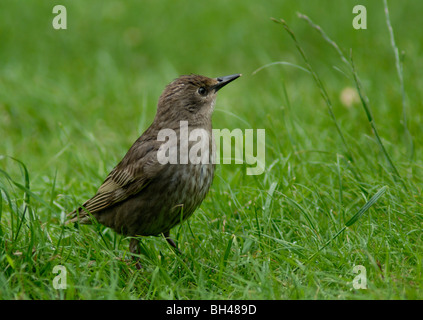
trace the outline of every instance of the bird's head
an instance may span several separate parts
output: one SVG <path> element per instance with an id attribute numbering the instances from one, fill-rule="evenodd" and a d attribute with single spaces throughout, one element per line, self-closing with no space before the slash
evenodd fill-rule
<path id="1" fill-rule="evenodd" d="M 159 99 L 157 113 L 155 121 L 164 122 L 165 118 L 168 122 L 178 122 L 182 120 L 188 121 L 189 125 L 195 126 L 210 123 L 211 125 L 211 116 L 213 111 L 217 93 L 224 86 L 241 76 L 241 73 L 227 76 L 214 78 L 210 78 L 199 75 L 183 75 L 176 79 L 167 86 Z M 159 123 L 159 127 L 165 127 L 167 123 Z"/>

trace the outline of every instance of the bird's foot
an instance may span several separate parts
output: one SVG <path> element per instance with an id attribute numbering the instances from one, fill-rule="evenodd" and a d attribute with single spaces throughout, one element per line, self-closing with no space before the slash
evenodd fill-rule
<path id="1" fill-rule="evenodd" d="M 138 270 L 142 269 L 142 266 L 140 262 L 140 256 L 139 258 L 140 252 L 141 254 L 139 240 L 135 238 L 132 238 L 130 242 L 129 248 L 130 252 L 134 254 L 132 257 L 135 262 L 135 265 Z"/>
<path id="2" fill-rule="evenodd" d="M 176 252 L 180 254 L 181 252 L 177 246 L 172 238 L 170 238 L 170 236 L 169 232 L 165 232 L 167 233 L 163 233 L 164 236 L 166 240 L 169 244 L 170 246 L 174 248 Z"/>

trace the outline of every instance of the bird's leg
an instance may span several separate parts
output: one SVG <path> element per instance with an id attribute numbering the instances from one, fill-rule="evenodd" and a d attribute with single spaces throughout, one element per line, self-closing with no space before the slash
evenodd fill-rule
<path id="1" fill-rule="evenodd" d="M 139 240 L 135 238 L 132 238 L 130 242 L 129 249 L 131 253 L 135 254 L 133 257 L 133 259 L 136 263 L 136 268 L 140 270 L 141 268 L 142 270 L 142 266 L 140 262 L 140 256 L 139 258 L 140 252 L 141 254 Z M 137 255 L 139 256 L 134 256 Z"/>
<path id="2" fill-rule="evenodd" d="M 163 234 L 166 240 L 170 245 L 171 246 L 179 253 L 180 253 L 180 251 L 172 238 L 170 238 L 170 231 L 166 231 L 168 232 L 164 232 Z"/>

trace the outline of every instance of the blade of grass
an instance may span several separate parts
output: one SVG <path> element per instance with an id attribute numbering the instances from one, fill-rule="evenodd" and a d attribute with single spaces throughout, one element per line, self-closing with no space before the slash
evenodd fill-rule
<path id="1" fill-rule="evenodd" d="M 414 145 L 413 138 L 408 128 L 407 111 L 404 83 L 403 74 L 403 67 L 402 63 L 400 59 L 399 50 L 396 44 L 393 29 L 391 24 L 387 0 L 384 0 L 384 5 L 386 21 L 391 41 L 391 45 L 393 49 L 395 57 L 395 61 L 397 72 L 398 77 L 400 84 L 401 95 L 402 101 L 402 110 L 404 134 L 408 142 L 408 146 L 409 158 L 410 162 L 414 156 Z"/>
<path id="2" fill-rule="evenodd" d="M 25 192 L 25 195 L 26 193 L 28 197 L 30 196 L 42 204 L 47 207 L 50 207 L 48 203 L 46 202 L 41 198 L 30 190 L 28 187 L 21 184 L 13 180 L 4 170 L 0 169 L 0 173 L 2 173 L 6 178 L 9 181 L 18 188 Z M 28 200 L 29 200 L 29 198 L 25 198 Z"/>
<path id="3" fill-rule="evenodd" d="M 317 234 L 318 234 L 318 230 L 313 222 L 312 218 L 302 206 L 294 200 L 284 195 L 285 198 L 292 204 L 301 211 L 301 212 L 305 218 L 308 222 L 313 231 Z"/>
<path id="4" fill-rule="evenodd" d="M 23 172 L 25 185 L 25 189 L 29 191 L 30 189 L 30 185 L 29 174 L 26 165 L 21 161 L 13 157 L 9 156 L 6 156 L 9 158 L 13 160 L 19 164 Z M 25 197 L 24 197 L 26 205 L 28 206 L 30 203 L 30 195 L 29 193 L 25 191 Z"/>
<path id="5" fill-rule="evenodd" d="M 323 38 L 326 41 L 336 50 L 339 55 L 341 59 L 349 68 L 356 86 L 363 107 L 370 125 L 376 138 L 376 141 L 381 151 L 385 157 L 394 175 L 394 178 L 397 182 L 400 181 L 404 189 L 408 192 L 408 188 L 404 182 L 392 160 L 390 156 L 384 146 L 378 132 L 370 107 L 367 102 L 368 98 L 364 95 L 357 72 L 356 71 L 351 52 L 349 61 L 339 47 L 324 31 L 320 26 L 316 24 L 307 16 L 301 13 L 297 13 L 300 18 L 306 20 L 312 28 L 316 29 L 320 34 Z"/>
<path id="6" fill-rule="evenodd" d="M 2 158 L 5 157 L 12 159 L 20 165 L 20 168 L 23 173 L 25 186 L 23 186 L 12 179 L 4 170 L 0 169 L 0 173 L 1 173 L 11 182 L 24 191 L 24 203 L 22 212 L 21 216 L 17 211 L 18 223 L 14 239 L 15 242 L 19 235 L 21 228 L 25 221 L 25 216 L 28 211 L 30 221 L 34 220 L 29 204 L 30 204 L 30 194 L 29 187 L 30 189 L 29 174 L 27 168 L 24 163 L 17 159 L 13 157 L 9 156 L 2 156 Z"/>
<path id="7" fill-rule="evenodd" d="M 277 182 L 273 182 L 270 187 L 267 193 L 267 195 L 264 206 L 264 218 L 265 216 L 268 220 L 268 223 L 270 220 L 270 212 L 271 206 L 273 199 L 273 195 L 277 186 L 278 183 Z"/>
<path id="8" fill-rule="evenodd" d="M 380 197 L 386 192 L 388 186 L 384 186 L 364 205 L 357 212 L 352 218 L 345 223 L 346 228 L 351 226 L 358 221 L 363 214 L 373 205 L 377 202 Z"/>
<path id="9" fill-rule="evenodd" d="M 320 26 L 316 24 L 307 16 L 301 13 L 297 13 L 298 17 L 307 21 L 311 27 L 318 31 L 324 40 L 330 44 L 337 52 L 344 63 L 351 68 L 351 67 L 348 60 L 344 54 L 335 41 L 332 40 L 324 31 Z"/>
<path id="10" fill-rule="evenodd" d="M 11 239 L 14 239 L 15 237 L 15 221 L 14 216 L 17 215 L 15 216 L 19 215 L 15 212 L 12 200 L 9 195 L 6 189 L 0 186 L 0 193 L 3 193 L 8 207 L 9 207 L 11 219 L 10 218 L 10 223 Z M 3 202 L 3 197 L 2 200 Z"/>
<path id="11" fill-rule="evenodd" d="M 400 175 L 389 154 L 385 148 L 383 144 L 377 129 L 374 119 L 372 115 L 371 110 L 367 102 L 367 97 L 365 97 L 362 91 L 361 86 L 355 67 L 353 59 L 351 54 L 350 60 L 355 84 L 358 93 L 362 104 L 367 116 L 369 122 L 374 134 L 376 138 L 376 141 L 381 151 L 384 155 L 394 175 L 395 180 L 401 182 L 404 189 L 408 192 L 408 188 Z"/>
<path id="12" fill-rule="evenodd" d="M 321 247 L 311 256 L 303 263 L 303 267 L 309 263 L 324 249 L 334 240 L 349 227 L 356 223 L 367 210 L 378 201 L 381 196 L 386 192 L 388 186 L 384 186 L 367 202 L 355 213 L 353 217 L 349 219 L 341 229 L 329 240 Z M 298 266 L 292 271 L 296 272 L 300 267 Z"/>
<path id="13" fill-rule="evenodd" d="M 230 238 L 226 247 L 223 257 L 221 258 L 219 270 L 218 281 L 220 282 L 222 274 L 222 273 L 226 267 L 227 263 L 227 259 L 228 259 L 235 235 L 233 234 Z"/>
<path id="14" fill-rule="evenodd" d="M 311 74 L 314 80 L 320 91 L 321 95 L 326 103 L 330 117 L 332 118 L 332 120 L 344 146 L 347 158 L 353 163 L 355 163 L 355 160 L 343 134 L 339 124 L 333 111 L 332 103 L 322 81 L 318 75 L 314 70 L 310 64 L 304 51 L 299 43 L 296 38 L 294 33 L 283 19 L 277 20 L 279 19 L 271 18 L 271 20 L 279 24 L 281 24 L 291 37 L 294 42 L 296 47 L 303 59 L 306 65 L 307 69 Z M 361 173 L 357 170 L 356 174 L 358 173 L 361 177 Z"/>
<path id="15" fill-rule="evenodd" d="M 2 190 L 0 187 L 0 238 L 4 237 L 3 236 L 3 233 L 1 223 L 2 217 L 3 203 L 3 199 Z"/>
<path id="16" fill-rule="evenodd" d="M 283 61 L 276 61 L 262 66 L 257 69 L 251 73 L 254 75 L 260 71 L 268 67 L 279 64 L 284 65 L 286 65 L 294 67 L 299 69 L 308 73 L 312 73 L 310 71 L 300 66 L 289 62 Z"/>

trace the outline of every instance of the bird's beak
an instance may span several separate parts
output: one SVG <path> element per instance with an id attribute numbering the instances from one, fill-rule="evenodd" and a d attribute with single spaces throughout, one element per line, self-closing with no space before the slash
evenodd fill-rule
<path id="1" fill-rule="evenodd" d="M 215 91 L 216 92 L 223 87 L 234 80 L 240 77 L 242 75 L 240 74 L 232 74 L 234 75 L 230 75 L 216 78 L 216 80 L 219 82 L 213 86 L 212 87 Z"/>

